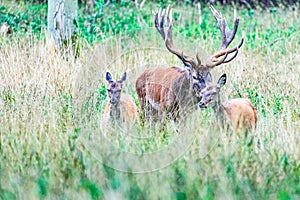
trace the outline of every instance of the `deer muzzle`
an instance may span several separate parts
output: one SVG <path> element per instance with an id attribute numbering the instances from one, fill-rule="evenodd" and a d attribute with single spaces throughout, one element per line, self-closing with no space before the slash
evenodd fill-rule
<path id="1" fill-rule="evenodd" d="M 202 101 L 201 100 L 198 104 L 199 107 L 202 108 L 207 108 L 207 105 Z"/>

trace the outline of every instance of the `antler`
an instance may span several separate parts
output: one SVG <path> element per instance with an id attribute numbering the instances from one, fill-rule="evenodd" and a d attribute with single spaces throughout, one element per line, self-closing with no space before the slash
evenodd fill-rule
<path id="1" fill-rule="evenodd" d="M 196 64 L 194 59 L 193 58 L 183 54 L 183 52 L 180 53 L 178 50 L 176 50 L 173 44 L 172 35 L 172 12 L 169 8 L 169 6 L 165 9 L 161 11 L 161 8 L 155 15 L 155 21 L 154 19 L 156 29 L 157 29 L 160 34 L 165 41 L 166 48 L 172 53 L 174 54 L 181 60 L 186 64 L 187 63 L 191 66 L 195 66 Z"/>
<path id="2" fill-rule="evenodd" d="M 222 42 L 220 47 L 219 50 L 215 53 L 213 55 L 207 63 L 206 66 L 210 68 L 212 68 L 223 63 L 227 63 L 231 61 L 236 57 L 238 53 L 238 49 L 242 46 L 244 39 L 245 38 L 242 38 L 239 44 L 235 47 L 231 49 L 227 49 L 227 48 L 234 38 L 238 28 L 239 20 L 236 16 L 236 11 L 234 14 L 234 26 L 233 31 L 229 29 L 226 21 L 225 18 L 223 18 L 221 14 L 216 11 L 213 6 L 209 6 L 214 16 L 218 22 L 218 26 L 221 32 L 222 36 Z M 234 53 L 233 56 L 226 60 L 227 56 L 232 53 Z M 219 59 L 222 55 L 224 57 L 220 59 Z"/>

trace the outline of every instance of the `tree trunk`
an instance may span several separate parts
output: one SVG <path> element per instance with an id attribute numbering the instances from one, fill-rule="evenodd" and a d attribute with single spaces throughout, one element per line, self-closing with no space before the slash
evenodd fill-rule
<path id="1" fill-rule="evenodd" d="M 48 34 L 51 38 L 55 40 L 56 45 L 60 47 L 66 42 L 70 41 L 71 37 L 77 30 L 77 24 L 76 26 L 77 20 L 78 0 L 48 0 L 48 14 L 47 18 L 48 24 Z"/>

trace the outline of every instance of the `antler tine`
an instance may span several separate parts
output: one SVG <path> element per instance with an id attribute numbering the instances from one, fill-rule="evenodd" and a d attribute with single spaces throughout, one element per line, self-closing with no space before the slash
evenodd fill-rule
<path id="1" fill-rule="evenodd" d="M 227 48 L 234 38 L 237 31 L 238 26 L 239 22 L 239 20 L 236 16 L 236 11 L 233 12 L 235 12 L 234 17 L 234 26 L 233 30 L 230 30 L 227 23 L 226 19 L 222 17 L 222 16 L 211 4 L 210 8 L 214 16 L 218 23 L 218 26 L 221 32 L 222 36 L 222 43 L 220 47 L 220 50 Z"/>
<path id="2" fill-rule="evenodd" d="M 239 51 L 238 50 L 239 49 L 237 46 L 237 51 L 236 49 L 235 53 L 232 57 L 227 60 L 224 60 L 223 63 L 227 63 L 233 60 L 237 55 Z"/>
<path id="3" fill-rule="evenodd" d="M 211 68 L 212 68 L 221 64 L 224 63 L 225 60 L 229 54 L 227 51 L 225 55 L 222 59 L 218 60 L 211 59 L 211 61 L 206 64 L 206 67 Z"/>
<path id="4" fill-rule="evenodd" d="M 213 55 L 210 59 L 206 65 L 208 66 L 206 67 L 213 67 L 219 65 L 223 63 L 227 63 L 231 61 L 237 56 L 238 52 L 238 50 L 242 45 L 244 41 L 244 37 L 243 36 L 239 44 L 235 47 L 231 49 L 227 49 L 227 48 L 233 40 L 236 34 L 238 28 L 239 20 L 236 16 L 236 10 L 234 10 L 234 26 L 233 30 L 230 30 L 226 21 L 218 11 L 212 6 L 210 6 L 210 8 L 214 16 L 218 23 L 218 26 L 221 32 L 222 36 L 222 42 L 220 47 L 218 51 L 215 53 Z M 235 53 L 230 59 L 226 60 L 226 58 L 230 53 Z M 223 58 L 218 61 L 217 59 L 222 56 L 224 56 Z"/>
<path id="5" fill-rule="evenodd" d="M 212 12 L 214 16 L 217 20 L 219 23 L 219 19 L 220 21 L 222 19 L 222 15 L 211 5 L 209 6 L 211 10 L 211 12 Z"/>
<path id="6" fill-rule="evenodd" d="M 155 21 L 154 19 L 155 26 L 158 31 L 165 41 L 165 34 L 163 30 L 163 21 L 161 15 L 162 11 L 160 8 L 157 13 L 155 15 Z"/>
<path id="7" fill-rule="evenodd" d="M 200 66 L 201 64 L 201 60 L 198 53 L 197 52 L 196 57 L 198 64 L 196 65 Z"/>
<path id="8" fill-rule="evenodd" d="M 195 65 L 194 59 L 186 55 L 184 55 L 177 50 L 175 48 L 173 44 L 172 35 L 172 8 L 171 10 L 169 5 L 167 8 L 161 11 L 162 10 L 160 10 L 156 13 L 154 23 L 155 21 L 155 26 L 158 31 L 162 37 L 165 41 L 166 48 L 172 53 L 174 54 L 185 63 L 187 63 L 191 65 Z"/>
<path id="9" fill-rule="evenodd" d="M 229 54 L 234 52 L 238 50 L 237 49 L 241 47 L 244 41 L 244 37 L 243 36 L 239 44 L 235 47 L 228 50 L 224 49 L 226 50 L 216 52 L 213 56 L 215 58 L 219 58 L 221 56 L 225 55 L 226 53 L 230 53 Z"/>

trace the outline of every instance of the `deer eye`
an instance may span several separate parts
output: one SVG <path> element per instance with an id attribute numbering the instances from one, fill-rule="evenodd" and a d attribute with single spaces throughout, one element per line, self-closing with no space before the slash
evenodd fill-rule
<path id="1" fill-rule="evenodd" d="M 199 78 L 195 75 L 193 75 L 193 79 L 197 80 Z"/>
<path id="2" fill-rule="evenodd" d="M 107 89 L 107 90 L 110 94 L 111 90 L 111 89 Z"/>
<path id="3" fill-rule="evenodd" d="M 194 84 L 193 87 L 193 89 L 198 90 L 200 90 L 200 86 L 198 84 Z"/>

